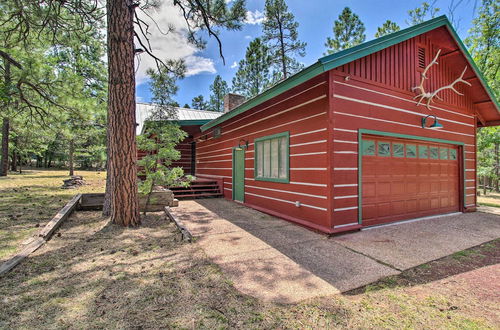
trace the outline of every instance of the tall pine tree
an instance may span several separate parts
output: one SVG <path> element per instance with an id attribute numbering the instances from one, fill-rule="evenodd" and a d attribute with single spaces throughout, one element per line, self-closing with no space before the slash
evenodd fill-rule
<path id="1" fill-rule="evenodd" d="M 355 46 L 364 42 L 366 38 L 364 25 L 357 15 L 353 13 L 349 7 L 345 7 L 334 24 L 333 30 L 334 36 L 333 38 L 328 37 L 325 45 L 327 48 L 326 54 L 330 54 Z"/>
<path id="2" fill-rule="evenodd" d="M 259 37 L 250 42 L 247 48 L 245 58 L 239 62 L 236 74 L 232 81 L 232 90 L 236 93 L 246 96 L 248 98 L 252 97 L 260 93 L 270 85 L 271 74 L 270 76 L 270 69 L 272 61 L 268 48 Z"/>
<path id="3" fill-rule="evenodd" d="M 193 109 L 202 110 L 207 110 L 208 106 L 208 104 L 204 99 L 203 95 L 197 95 L 199 96 L 195 96 L 192 100 L 192 104 L 191 105 Z"/>
<path id="4" fill-rule="evenodd" d="M 227 82 L 223 80 L 221 76 L 217 75 L 215 78 L 213 83 L 209 87 L 211 92 L 208 110 L 213 111 L 220 112 L 224 112 L 224 106 L 223 102 L 224 100 L 224 96 L 229 93 L 229 88 Z"/>
<path id="5" fill-rule="evenodd" d="M 434 7 L 434 5 L 435 1 L 430 4 L 427 2 L 423 2 L 420 7 L 418 7 L 414 9 L 408 11 L 409 18 L 410 19 L 406 21 L 407 24 L 411 26 L 416 25 L 422 23 L 427 20 L 430 19 L 434 18 L 440 10 L 439 8 Z"/>
<path id="6" fill-rule="evenodd" d="M 266 0 L 265 7 L 265 19 L 263 23 L 263 32 L 264 34 L 262 38 L 269 48 L 272 58 L 272 63 L 275 67 L 275 71 L 281 74 L 274 75 L 285 79 L 292 74 L 300 70 L 302 66 L 295 58 L 296 55 L 303 57 L 305 54 L 305 49 L 306 43 L 298 40 L 298 34 L 297 29 L 299 25 L 292 13 L 288 11 L 288 7 L 284 0 Z"/>
<path id="7" fill-rule="evenodd" d="M 465 38 L 465 43 L 468 47 L 472 56 L 486 78 L 489 84 L 498 96 L 500 93 L 500 5 L 498 1 L 492 0 L 483 0 L 477 16 L 473 21 L 472 27 L 469 31 L 469 37 Z"/>
<path id="8" fill-rule="evenodd" d="M 375 35 L 375 38 L 377 38 L 396 32 L 400 30 L 400 28 L 398 24 L 392 21 L 388 20 L 382 25 L 383 26 L 377 28 L 377 31 Z"/>
<path id="9" fill-rule="evenodd" d="M 473 21 L 472 27 L 469 31 L 469 37 L 465 38 L 465 43 L 468 47 L 472 56 L 496 95 L 500 95 L 500 35 L 499 31 L 500 23 L 500 4 L 494 0 L 483 0 L 478 12 L 477 16 Z M 479 129 L 478 136 L 478 164 L 477 175 L 482 178 L 484 194 L 487 181 L 494 181 L 495 190 L 499 192 L 500 166 L 500 130 L 496 127 L 484 127 Z"/>

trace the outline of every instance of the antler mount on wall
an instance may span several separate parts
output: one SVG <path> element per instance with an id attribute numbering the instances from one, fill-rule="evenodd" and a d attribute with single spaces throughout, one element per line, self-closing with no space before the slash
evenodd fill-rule
<path id="1" fill-rule="evenodd" d="M 433 98 L 435 97 L 442 101 L 443 99 L 437 94 L 440 92 L 447 89 L 450 89 L 454 92 L 459 95 L 464 95 L 464 94 L 455 89 L 455 85 L 461 82 L 471 87 L 470 83 L 463 79 L 465 73 L 467 69 L 467 66 L 465 67 L 460 76 L 456 79 L 450 84 L 439 88 L 432 92 L 427 92 L 425 89 L 425 80 L 429 79 L 427 75 L 430 68 L 434 65 L 438 64 L 437 60 L 441 52 L 441 49 L 439 49 L 436 54 L 433 60 L 426 67 L 421 74 L 421 80 L 419 85 L 411 89 L 420 93 L 413 98 L 415 99 L 419 98 L 417 106 L 423 103 L 422 101 L 426 100 L 426 106 L 430 111 L 430 103 L 433 102 Z"/>

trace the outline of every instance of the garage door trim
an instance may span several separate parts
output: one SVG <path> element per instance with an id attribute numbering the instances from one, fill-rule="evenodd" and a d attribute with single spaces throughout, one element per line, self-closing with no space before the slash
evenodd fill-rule
<path id="1" fill-rule="evenodd" d="M 447 144 L 459 146 L 459 152 L 461 155 L 462 161 L 459 165 L 461 166 L 462 184 L 462 207 L 465 208 L 465 204 L 466 198 L 465 193 L 465 160 L 464 143 L 462 142 L 419 136 L 388 132 L 365 129 L 359 129 L 358 132 L 358 223 L 362 224 L 362 161 L 362 139 L 363 135 L 375 135 L 387 137 L 400 138 Z"/>

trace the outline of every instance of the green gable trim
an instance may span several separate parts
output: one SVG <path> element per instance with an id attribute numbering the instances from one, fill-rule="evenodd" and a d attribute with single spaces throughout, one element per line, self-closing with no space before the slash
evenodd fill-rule
<path id="1" fill-rule="evenodd" d="M 417 36 L 435 29 L 439 27 L 446 26 L 448 30 L 459 46 L 460 49 L 464 55 L 494 104 L 500 114 L 500 105 L 495 95 L 487 83 L 483 75 L 476 65 L 454 29 L 445 15 L 443 15 L 422 23 L 399 31 L 364 43 L 359 45 L 321 58 L 315 63 L 253 98 L 245 102 L 233 110 L 206 124 L 201 127 L 201 131 L 203 132 L 260 104 L 304 82 L 320 74 L 340 66 Z"/>
<path id="2" fill-rule="evenodd" d="M 203 132 L 219 124 L 244 112 L 252 108 L 285 92 L 290 89 L 299 85 L 324 72 L 321 63 L 317 62 L 274 86 L 260 94 L 250 99 L 231 111 L 230 111 L 206 124 L 201 127 L 201 131 Z"/>
<path id="3" fill-rule="evenodd" d="M 446 18 L 447 23 L 446 26 L 448 30 L 452 35 L 455 40 L 459 46 L 460 49 L 465 56 L 472 68 L 474 72 L 479 78 L 482 85 L 485 89 L 488 95 L 494 104 L 498 112 L 500 113 L 500 105 L 497 98 L 495 94 L 488 84 L 486 79 L 479 68 L 477 66 L 472 57 L 468 51 L 466 47 L 461 40 L 455 30 Z"/>
<path id="4" fill-rule="evenodd" d="M 353 61 L 371 54 L 422 34 L 450 23 L 444 15 L 402 30 L 364 43 L 338 52 L 319 59 L 325 66 L 326 70 L 332 69 Z"/>

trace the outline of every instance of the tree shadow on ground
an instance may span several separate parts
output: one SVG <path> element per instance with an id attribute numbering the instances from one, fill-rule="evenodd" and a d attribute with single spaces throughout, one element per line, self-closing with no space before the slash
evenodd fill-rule
<path id="1" fill-rule="evenodd" d="M 195 245 L 182 242 L 175 226 L 165 221 L 162 215 L 150 213 L 139 228 L 125 228 L 110 224 L 97 212 L 76 212 L 62 226 L 56 235 L 44 246 L 0 280 L 0 291 L 3 295 L 3 306 L 0 310 L 0 328 L 108 328 L 246 328 L 250 327 L 275 328 L 280 326 L 281 306 L 262 303 L 235 290 L 231 282 Z M 331 303 L 324 305 L 324 310 L 329 312 L 330 317 L 327 325 L 345 325 L 345 321 L 336 314 L 348 315 L 347 309 Z M 280 317 L 265 317 L 261 315 L 268 312 Z M 295 324 L 293 318 L 289 324 Z"/>
<path id="2" fill-rule="evenodd" d="M 312 273 L 349 295 L 354 295 L 369 289 L 403 286 L 413 286 L 427 283 L 500 262 L 500 240 L 495 240 L 407 270 L 398 275 L 393 275 L 397 272 L 388 264 L 376 262 L 372 259 L 351 250 L 347 252 L 345 248 L 326 236 L 262 213 L 255 210 L 219 199 L 207 199 L 195 201 L 209 212 L 201 212 L 197 209 L 193 214 L 189 212 L 186 216 L 195 216 L 209 229 L 210 223 L 214 218 L 210 213 L 216 214 L 216 218 L 224 219 L 255 236 L 294 261 Z M 349 257 L 354 259 L 345 262 Z"/>
<path id="3" fill-rule="evenodd" d="M 497 239 L 453 254 L 418 266 L 404 271 L 401 274 L 387 277 L 365 286 L 346 292 L 345 295 L 356 295 L 361 294 L 367 291 L 374 291 L 389 288 L 414 286 L 433 282 L 488 266 L 495 265 L 500 263 L 500 239 Z"/>

